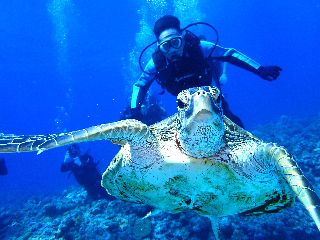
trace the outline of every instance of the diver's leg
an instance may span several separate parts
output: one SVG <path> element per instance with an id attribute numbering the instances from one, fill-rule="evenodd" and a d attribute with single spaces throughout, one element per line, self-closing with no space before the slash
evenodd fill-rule
<path id="1" fill-rule="evenodd" d="M 225 116 L 227 117 L 236 124 L 241 127 L 244 128 L 244 124 L 243 123 L 239 117 L 232 113 L 229 107 L 229 105 L 225 99 L 226 98 L 222 98 L 222 105 L 223 111 Z"/>

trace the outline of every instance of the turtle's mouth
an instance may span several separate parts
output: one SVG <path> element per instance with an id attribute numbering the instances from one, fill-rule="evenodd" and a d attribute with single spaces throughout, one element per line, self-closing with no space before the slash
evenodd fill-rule
<path id="1" fill-rule="evenodd" d="M 221 111 L 221 107 L 220 109 L 219 107 L 211 97 L 207 95 L 196 95 L 193 100 L 193 102 L 191 110 L 192 112 L 190 117 L 195 119 L 199 118 L 200 119 L 206 119 L 214 117 L 217 115 L 220 115 Z"/>
<path id="2" fill-rule="evenodd" d="M 213 114 L 212 111 L 211 111 L 207 109 L 203 109 L 201 110 L 197 113 L 195 114 L 194 119 L 195 120 L 206 120 L 212 118 Z"/>
<path id="3" fill-rule="evenodd" d="M 218 114 L 217 114 L 213 111 L 210 109 L 201 109 L 200 111 L 194 112 L 187 122 L 186 126 L 188 130 L 194 129 L 198 125 L 211 125 L 220 126 L 221 124 L 221 120 Z"/>
<path id="4" fill-rule="evenodd" d="M 215 128 L 220 129 L 223 124 L 222 116 L 222 112 L 221 108 L 209 94 L 199 92 L 199 93 L 194 95 L 189 108 L 185 113 L 184 118 L 184 123 L 183 125 L 186 130 L 186 133 L 191 134 L 192 132 L 196 132 L 200 129 L 215 127 Z"/>

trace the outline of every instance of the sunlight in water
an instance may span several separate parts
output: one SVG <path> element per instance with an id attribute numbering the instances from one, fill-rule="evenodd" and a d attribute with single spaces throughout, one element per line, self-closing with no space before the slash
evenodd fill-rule
<path id="1" fill-rule="evenodd" d="M 68 14 L 70 10 L 74 8 L 74 3 L 70 0 L 52 0 L 48 6 L 48 10 L 54 29 L 54 39 L 57 47 L 58 55 L 57 53 L 59 71 L 64 72 L 67 65 L 68 47 L 69 30 L 68 21 Z"/>
<path id="2" fill-rule="evenodd" d="M 72 19 L 74 19 L 74 11 L 75 7 L 72 0 L 52 0 L 48 5 L 48 12 L 52 22 L 54 31 L 53 36 L 56 45 L 57 59 L 57 67 L 59 72 L 61 76 L 61 83 L 65 93 L 65 106 L 60 105 L 56 106 L 57 111 L 56 116 L 54 120 L 57 130 L 64 131 L 65 123 L 68 119 L 68 113 L 72 106 L 73 102 L 73 95 L 72 84 L 70 75 L 70 71 L 69 52 L 70 52 L 69 45 L 70 31 L 72 27 Z"/>
<path id="3" fill-rule="evenodd" d="M 200 6 L 200 1 L 198 0 L 173 0 L 174 10 L 174 15 L 178 17 L 180 20 L 182 24 L 182 26 L 186 26 L 188 24 L 199 21 L 203 21 L 205 17 L 205 14 L 201 11 Z"/>

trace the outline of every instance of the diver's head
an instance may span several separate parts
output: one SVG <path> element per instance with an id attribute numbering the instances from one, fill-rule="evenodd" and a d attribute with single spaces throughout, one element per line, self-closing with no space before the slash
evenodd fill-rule
<path id="1" fill-rule="evenodd" d="M 168 29 L 174 29 L 178 32 L 180 33 L 181 32 L 180 23 L 179 19 L 177 17 L 170 15 L 165 15 L 157 20 L 154 25 L 154 29 L 153 30 L 158 41 L 159 39 L 159 37 L 162 32 Z"/>
<path id="2" fill-rule="evenodd" d="M 79 157 L 80 155 L 80 147 L 76 144 L 72 144 L 74 145 L 71 145 L 68 149 L 69 156 L 72 158 Z"/>
<path id="3" fill-rule="evenodd" d="M 166 57 L 170 59 L 176 56 L 181 56 L 183 52 L 184 42 L 181 29 L 180 26 L 180 22 L 178 18 L 174 16 L 168 15 L 166 15 L 157 20 L 154 26 L 154 33 L 157 39 L 158 43 L 158 48 L 164 55 Z"/>

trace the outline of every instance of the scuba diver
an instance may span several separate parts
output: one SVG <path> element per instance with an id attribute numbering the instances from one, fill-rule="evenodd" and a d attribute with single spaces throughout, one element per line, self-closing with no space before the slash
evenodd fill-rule
<path id="1" fill-rule="evenodd" d="M 102 198 L 109 199 L 113 199 L 113 197 L 107 194 L 106 190 L 101 186 L 101 175 L 97 169 L 98 162 L 94 161 L 93 157 L 86 152 L 85 154 L 81 154 L 80 147 L 76 144 L 72 144 L 68 149 L 65 156 L 64 161 L 61 166 L 61 172 L 71 171 L 79 184 L 84 187 L 89 197 L 95 200 Z"/>
<path id="2" fill-rule="evenodd" d="M 158 100 L 156 96 L 149 94 L 145 99 L 143 104 L 142 104 L 140 108 L 141 115 L 139 119 L 139 120 L 148 125 L 151 125 L 164 119 L 167 115 L 166 111 L 162 105 Z M 131 107 L 129 104 L 123 111 L 120 116 L 120 120 L 127 119 L 131 118 Z"/>
<path id="3" fill-rule="evenodd" d="M 3 158 L 0 158 L 0 175 L 7 175 L 8 173 L 8 172 L 5 161 Z"/>
<path id="4" fill-rule="evenodd" d="M 142 52 L 140 56 L 139 63 L 141 68 L 141 57 L 144 51 L 153 44 L 157 42 L 157 50 L 152 54 L 152 58 L 149 60 L 140 77 L 134 84 L 131 99 L 131 113 L 130 117 L 138 120 L 142 119 L 141 107 L 147 92 L 154 80 L 170 93 L 176 96 L 183 90 L 194 87 L 208 86 L 213 84 L 220 89 L 220 79 L 223 75 L 222 64 L 226 62 L 242 68 L 256 74 L 265 80 L 270 81 L 277 79 L 280 74 L 281 68 L 277 66 L 263 66 L 243 54 L 232 48 L 224 48 L 218 45 L 218 34 L 216 44 L 201 39 L 197 36 L 186 29 L 190 26 L 195 25 L 200 23 L 191 24 L 182 30 L 180 27 L 180 21 L 176 16 L 166 15 L 156 21 L 154 25 L 154 31 L 157 41 L 147 46 Z M 244 127 L 240 119 L 231 112 L 225 99 L 222 97 L 222 105 L 225 115 L 238 125 Z M 200 24 L 208 25 L 216 31 L 210 24 L 204 23 Z"/>

